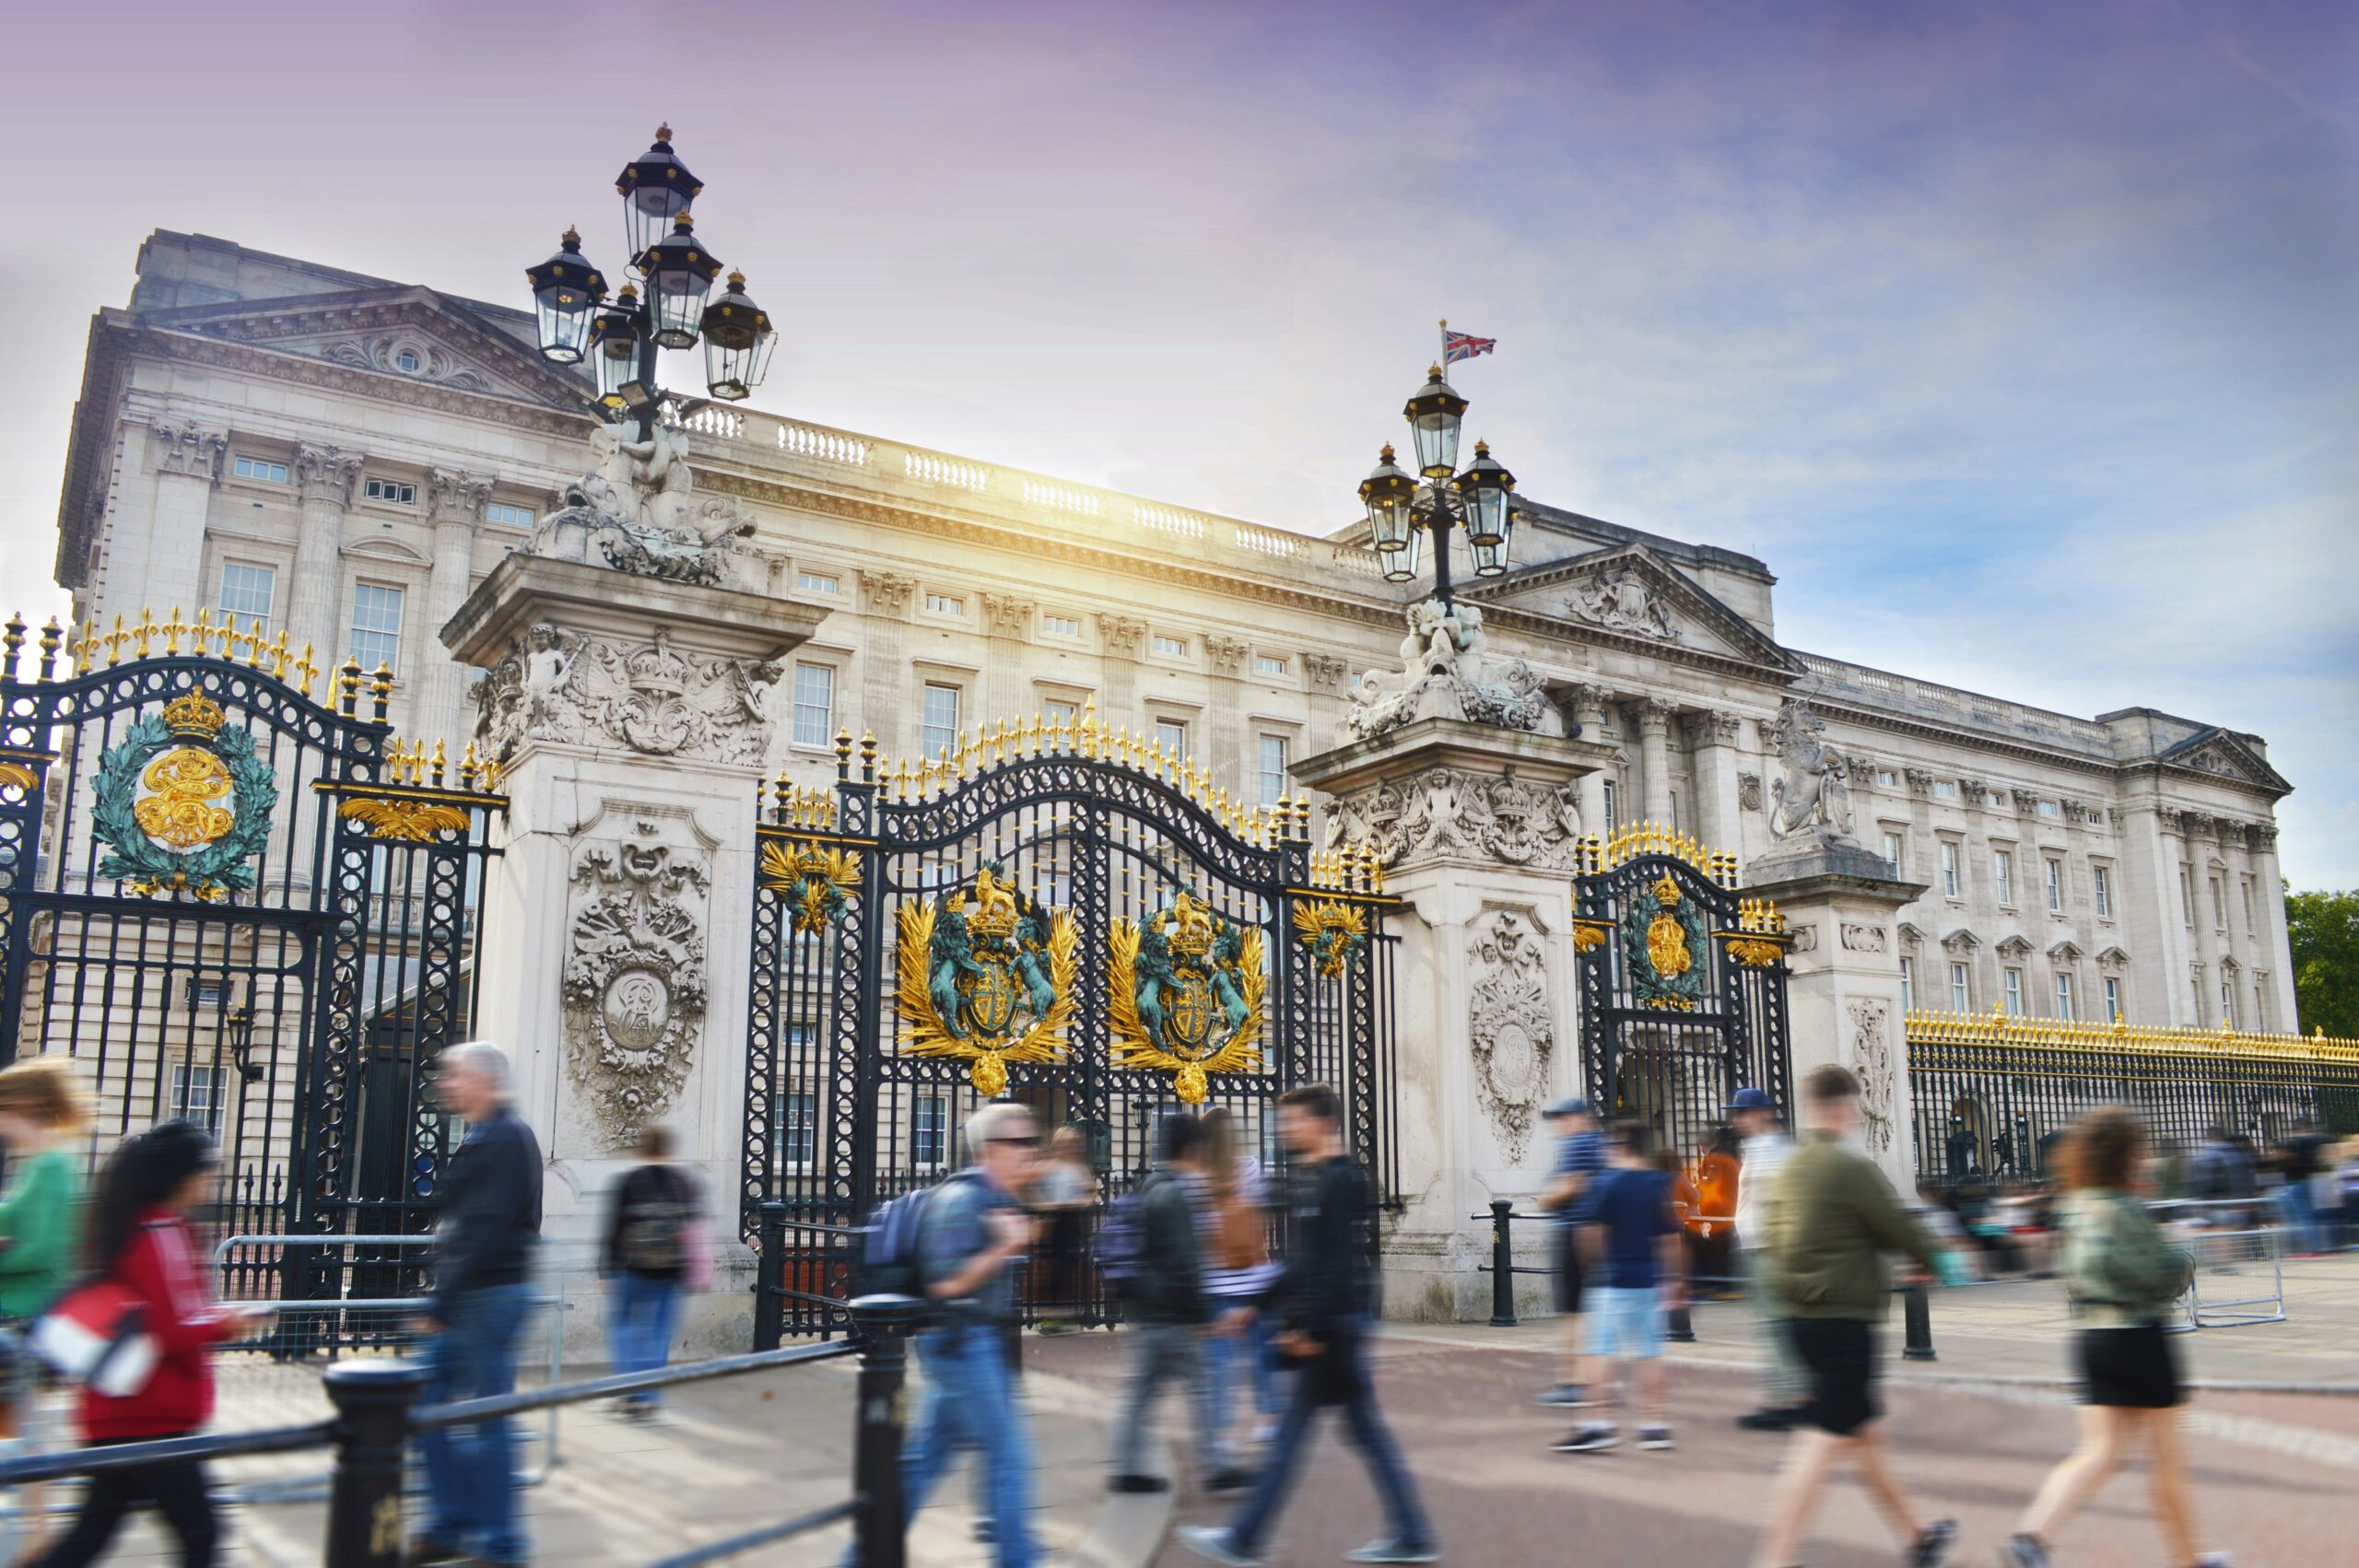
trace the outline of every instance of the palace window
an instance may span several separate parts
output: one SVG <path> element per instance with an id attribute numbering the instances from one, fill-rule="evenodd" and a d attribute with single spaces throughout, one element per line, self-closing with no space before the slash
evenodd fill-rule
<path id="1" fill-rule="evenodd" d="M 2103 981 L 2107 1023 L 2120 1024 L 2124 1016 L 2120 1001 L 2118 978 L 2107 977 Z"/>
<path id="2" fill-rule="evenodd" d="M 2194 914 L 2189 873 L 2186 868 L 2182 867 L 2179 872 L 2179 889 L 2181 895 L 2183 923 L 2190 927 L 2194 925 Z"/>
<path id="3" fill-rule="evenodd" d="M 832 741 L 834 725 L 832 709 L 834 670 L 826 664 L 800 662 L 795 665 L 792 712 L 792 742 L 796 745 L 827 747 Z"/>
<path id="4" fill-rule="evenodd" d="M 920 1094 L 912 1101 L 911 1155 L 913 1167 L 922 1170 L 938 1170 L 945 1164 L 948 1144 L 948 1096 L 939 1094 Z"/>
<path id="5" fill-rule="evenodd" d="M 364 498 L 399 505 L 413 505 L 416 499 L 416 486 L 409 483 L 370 478 L 365 481 L 363 488 Z"/>
<path id="6" fill-rule="evenodd" d="M 1914 989 L 1914 962 L 1912 958 L 1904 957 L 1900 960 L 1901 995 L 1904 1014 L 1913 1012 L 1915 1007 Z"/>
<path id="7" fill-rule="evenodd" d="M 1043 634 L 1076 639 L 1082 636 L 1082 622 L 1078 616 L 1051 613 L 1047 613 L 1040 617 Z"/>
<path id="8" fill-rule="evenodd" d="M 381 666 L 397 669 L 405 591 L 399 587 L 361 582 L 356 584 L 348 653 L 367 672 Z"/>
<path id="9" fill-rule="evenodd" d="M 2248 934 L 2252 934 L 2256 930 L 2254 917 L 2253 880 L 2248 877 L 2241 880 L 2240 888 L 2244 919 Z"/>
<path id="10" fill-rule="evenodd" d="M 422 363 L 420 357 L 415 350 L 404 348 L 394 355 L 394 363 L 397 369 L 405 373 L 416 373 L 420 369 Z"/>
<path id="11" fill-rule="evenodd" d="M 2072 974 L 2060 973 L 2055 976 L 2056 1016 L 2062 1021 L 2070 1022 L 2075 1020 L 2075 998 Z"/>
<path id="12" fill-rule="evenodd" d="M 1262 654 L 1256 654 L 1256 670 L 1258 673 L 1267 676 L 1284 677 L 1289 673 L 1290 662 L 1285 657 Z"/>
<path id="13" fill-rule="evenodd" d="M 1152 650 L 1158 655 L 1176 658 L 1185 658 L 1189 651 L 1188 639 L 1158 633 L 1152 638 Z"/>
<path id="14" fill-rule="evenodd" d="M 797 587 L 799 591 L 820 596 L 837 596 L 839 591 L 839 579 L 837 576 L 797 569 Z"/>
<path id="15" fill-rule="evenodd" d="M 1158 719 L 1154 726 L 1154 742 L 1157 751 L 1183 758 L 1187 756 L 1187 727 L 1184 721 Z"/>
<path id="16" fill-rule="evenodd" d="M 1941 875 L 1943 894 L 1947 898 L 1954 899 L 1960 896 L 1958 845 L 1953 841 L 1945 840 L 1941 843 L 1940 855 Z"/>
<path id="17" fill-rule="evenodd" d="M 2064 894 L 2063 863 L 2060 860 L 2050 858 L 2045 860 L 2045 878 L 2048 907 L 2051 912 L 2061 913 L 2064 908 Z"/>
<path id="18" fill-rule="evenodd" d="M 921 747 L 923 757 L 936 758 L 957 744 L 961 724 L 960 710 L 961 690 L 955 685 L 929 683 L 924 687 Z"/>
<path id="19" fill-rule="evenodd" d="M 272 617 L 276 573 L 272 568 L 230 562 L 223 564 L 217 605 L 226 623 L 233 617 L 238 626 L 251 631 L 258 620 L 265 632 Z"/>
<path id="20" fill-rule="evenodd" d="M 1604 821 L 1604 834 L 1610 837 L 1617 831 L 1617 788 L 1614 780 L 1602 781 L 1602 807 Z"/>
<path id="21" fill-rule="evenodd" d="M 1265 809 L 1274 807 L 1280 798 L 1287 793 L 1287 739 L 1282 735 L 1263 734 L 1259 739 L 1260 805 Z"/>
<path id="22" fill-rule="evenodd" d="M 2213 876 L 2208 879 L 2211 904 L 2216 930 L 2225 931 L 2227 924 L 2224 895 L 2221 878 Z"/>
<path id="23" fill-rule="evenodd" d="M 490 501 L 485 507 L 485 520 L 488 522 L 527 528 L 534 526 L 536 515 L 534 509 Z"/>
<path id="24" fill-rule="evenodd" d="M 1951 1012 L 1964 1013 L 1970 1012 L 1970 991 L 1966 964 L 1954 962 L 1949 966 L 1951 1000 Z"/>
<path id="25" fill-rule="evenodd" d="M 172 1066 L 170 1109 L 171 1116 L 194 1121 L 217 1139 L 221 1129 L 227 1071 L 222 1067 L 177 1063 Z"/>
<path id="26" fill-rule="evenodd" d="M 2240 1027 L 2236 997 L 2233 976 L 2224 974 L 2221 983 L 2221 1016 L 2231 1028 Z"/>
<path id="27" fill-rule="evenodd" d="M 1077 720 L 1078 710 L 1074 703 L 1057 699 L 1048 699 L 1041 705 L 1045 721 L 1051 726 L 1063 725 L 1069 729 Z"/>
<path id="28" fill-rule="evenodd" d="M 1993 859 L 1994 885 L 1997 902 L 2002 906 L 2013 906 L 2013 895 L 2012 875 L 2013 864 L 2011 850 L 1994 850 Z"/>
<path id="29" fill-rule="evenodd" d="M 2004 1006 L 2009 1016 L 2022 1016 L 2024 1010 L 2023 987 L 2023 970 L 2010 966 L 2004 972 Z"/>
<path id="30" fill-rule="evenodd" d="M 2060 802 L 2048 800 L 2042 800 L 2037 802 L 2036 810 L 2038 814 L 2044 817 L 2056 818 L 2060 814 Z"/>
<path id="31" fill-rule="evenodd" d="M 807 1170 L 816 1159 L 817 1138 L 816 1094 L 795 1090 L 782 1096 L 779 1111 L 778 1139 L 780 1165 L 785 1170 Z"/>
<path id="32" fill-rule="evenodd" d="M 1896 788 L 1899 782 L 1898 774 L 1893 769 L 1878 769 L 1876 773 L 1876 782 L 1880 788 Z"/>
<path id="33" fill-rule="evenodd" d="M 1957 794 L 1957 787 L 1954 781 L 1947 779 L 1935 780 L 1933 791 L 1937 797 L 1951 798 Z"/>
<path id="34" fill-rule="evenodd" d="M 233 473 L 236 477 L 275 484 L 286 484 L 289 474 L 285 464 L 260 459 L 240 456 L 233 461 Z"/>
<path id="35" fill-rule="evenodd" d="M 1904 841 L 1900 834 L 1886 831 L 1883 836 L 1884 856 L 1889 876 L 1897 879 L 1902 873 L 1904 852 Z"/>
<path id="36" fill-rule="evenodd" d="M 2257 972 L 2253 977 L 2256 1007 L 2255 1026 L 2258 1031 L 2266 1032 L 2270 1029 L 2270 1011 L 2269 1007 L 2270 987 L 2268 974 Z"/>
<path id="37" fill-rule="evenodd" d="M 2102 865 L 2092 865 L 2093 892 L 2096 913 L 2099 919 L 2110 919 L 2113 914 L 2109 869 Z"/>
<path id="38" fill-rule="evenodd" d="M 925 594 L 925 608 L 929 613 L 941 615 L 964 618 L 964 600 L 958 596 L 930 591 Z"/>

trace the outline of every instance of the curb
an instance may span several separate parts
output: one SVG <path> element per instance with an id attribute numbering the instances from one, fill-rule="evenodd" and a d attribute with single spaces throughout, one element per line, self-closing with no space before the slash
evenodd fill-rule
<path id="1" fill-rule="evenodd" d="M 1159 1493 L 1128 1494 L 1107 1492 L 1089 1526 L 1055 1561 L 1063 1568 L 1148 1568 L 1165 1543 L 1178 1503 L 1179 1478 L 1176 1459 L 1168 1440 L 1159 1428 L 1150 1435 L 1147 1457 L 1150 1472 L 1171 1481 L 1170 1489 Z M 1075 1380 L 1040 1369 L 1027 1361 L 1021 1376 L 1027 1407 L 1032 1415 L 1086 1416 L 1109 1428 L 1119 1414 L 1119 1400 Z"/>

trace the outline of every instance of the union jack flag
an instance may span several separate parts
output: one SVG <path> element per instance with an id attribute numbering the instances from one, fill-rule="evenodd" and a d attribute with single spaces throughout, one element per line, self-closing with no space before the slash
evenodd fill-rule
<path id="1" fill-rule="evenodd" d="M 1494 352 L 1497 341 L 1444 328 L 1444 364 L 1448 365 Z"/>

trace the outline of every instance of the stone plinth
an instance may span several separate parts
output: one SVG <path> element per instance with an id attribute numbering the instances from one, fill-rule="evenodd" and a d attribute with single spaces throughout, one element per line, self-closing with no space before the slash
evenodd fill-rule
<path id="1" fill-rule="evenodd" d="M 1914 1188 L 1913 1114 L 1906 1057 L 1896 913 L 1927 890 L 1925 884 L 1895 879 L 1883 858 L 1848 841 L 1813 839 L 1773 851 L 1747 866 L 1744 895 L 1774 901 L 1790 931 L 1789 1007 L 1795 1087 L 1814 1068 L 1831 1062 L 1849 1068 L 1861 1081 L 1865 1147 L 1904 1195 Z"/>
<path id="2" fill-rule="evenodd" d="M 1551 1158 L 1539 1120 L 1547 1101 L 1579 1089 L 1575 952 L 1571 942 L 1573 847 L 1582 831 L 1574 783 L 1608 759 L 1609 746 L 1448 719 L 1429 718 L 1301 760 L 1295 771 L 1309 786 L 1329 794 L 1332 830 L 1374 846 L 1386 867 L 1386 890 L 1403 901 L 1389 928 L 1399 939 L 1394 977 L 1399 1153 L 1406 1211 L 1386 1241 L 1388 1316 L 1449 1320 L 1488 1311 L 1487 1205 L 1495 1197 L 1523 1200 L 1542 1188 Z"/>
<path id="3" fill-rule="evenodd" d="M 501 762 L 510 802 L 505 852 L 487 870 L 475 1035 L 506 1047 L 516 1066 L 518 1108 L 540 1135 L 548 1162 L 546 1233 L 560 1242 L 593 1236 L 607 1192 L 640 1127 L 664 1122 L 727 1216 L 739 1181 L 747 981 L 745 929 L 753 889 L 756 796 L 770 752 L 784 657 L 812 635 L 826 610 L 748 592 L 653 579 L 586 563 L 511 555 L 466 600 L 440 634 L 455 659 L 491 672 L 475 688 L 479 742 Z"/>

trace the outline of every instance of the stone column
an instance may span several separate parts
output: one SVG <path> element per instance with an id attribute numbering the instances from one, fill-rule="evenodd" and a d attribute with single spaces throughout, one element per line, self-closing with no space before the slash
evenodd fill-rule
<path id="1" fill-rule="evenodd" d="M 1217 634 L 1206 636 L 1205 646 L 1213 679 L 1211 700 L 1204 716 L 1207 737 L 1206 765 L 1210 767 L 1215 787 L 1226 787 L 1233 801 L 1243 802 L 1254 799 L 1253 782 L 1250 778 L 1244 734 L 1247 724 L 1247 705 L 1241 682 L 1244 662 L 1252 651 L 1250 643 Z"/>
<path id="2" fill-rule="evenodd" d="M 363 453 L 306 443 L 299 445 L 292 467 L 300 499 L 300 526 L 286 614 L 291 649 L 307 649 L 322 670 L 333 669 L 339 653 L 340 565 L 343 525 L 364 464 Z"/>
<path id="3" fill-rule="evenodd" d="M 1308 684 L 1309 720 L 1299 750 L 1305 753 L 1317 752 L 1340 739 L 1336 732 L 1338 717 L 1349 694 L 1349 665 L 1344 658 L 1310 652 L 1304 659 Z"/>
<path id="4" fill-rule="evenodd" d="M 1098 701 L 1099 720 L 1110 729 L 1127 728 L 1134 734 L 1140 733 L 1144 720 L 1137 694 L 1137 672 L 1146 633 L 1145 622 L 1142 618 L 1100 613 L 1102 694 Z"/>
<path id="5" fill-rule="evenodd" d="M 433 527 L 431 566 L 427 593 L 428 625 L 438 628 L 449 622 L 472 591 L 473 542 L 495 481 L 490 477 L 436 467 L 428 470 L 425 493 Z M 419 736 L 457 737 L 472 730 L 461 712 L 467 684 L 468 666 L 427 649 L 422 650 L 417 698 L 408 728 Z"/>
<path id="6" fill-rule="evenodd" d="M 212 497 L 221 480 L 228 443 L 227 430 L 202 425 L 184 415 L 163 415 L 150 423 L 149 462 L 157 478 L 147 554 L 136 561 L 117 561 L 113 594 L 115 609 L 135 623 L 142 609 L 151 609 L 160 623 L 177 607 L 190 619 L 212 599 L 201 579 L 202 547 Z"/>
<path id="7" fill-rule="evenodd" d="M 1021 724 L 1038 708 L 1026 688 L 1024 667 L 1026 639 L 1036 606 L 1033 602 L 1011 595 L 985 592 L 981 596 L 987 638 L 986 709 L 972 718 L 976 724 L 1003 720 Z"/>
<path id="8" fill-rule="evenodd" d="M 1897 911 L 1927 891 L 1927 884 L 1891 878 L 1882 856 L 1845 840 L 1823 840 L 1773 852 L 1751 863 L 1743 883 L 1747 895 L 1773 900 L 1795 937 L 1790 955 L 1789 1012 L 1795 1090 L 1812 1070 L 1830 1062 L 1847 1067 L 1860 1079 L 1865 1117 L 1862 1143 L 1903 1195 L 1913 1194 L 1916 1178 L 1914 1117 L 1901 997 Z"/>
<path id="9" fill-rule="evenodd" d="M 1717 709 L 1696 716 L 1695 751 L 1697 835 L 1708 848 L 1742 854 L 1737 748 L 1743 717 L 1734 711 Z"/>
<path id="10" fill-rule="evenodd" d="M 2212 1029 L 2221 1023 L 2222 1010 L 2219 989 L 2221 948 L 2211 895 L 2210 848 L 2206 837 L 2211 825 L 2201 813 L 2181 813 L 2178 825 L 2189 860 L 2189 898 L 2191 903 L 2200 972 L 2186 990 L 2193 1008 L 2190 1026 Z M 2223 872 L 2223 908 L 2229 895 Z"/>
<path id="11" fill-rule="evenodd" d="M 2284 905 L 2284 894 L 2276 849 L 2278 829 L 2265 824 L 2253 829 L 2252 859 L 2257 884 L 2256 895 L 2260 924 L 2258 950 L 2266 962 L 2269 977 L 2268 1022 L 2271 1029 L 2289 1033 L 2298 1032 L 2299 1024 Z"/>
<path id="12" fill-rule="evenodd" d="M 1607 709 L 1613 696 L 1609 688 L 1596 684 L 1576 684 L 1571 689 L 1568 715 L 1574 721 L 1579 738 L 1594 743 L 1602 743 Z M 1581 774 L 1576 784 L 1580 821 L 1584 832 L 1604 836 L 1606 829 L 1604 802 L 1605 768 L 1602 767 Z"/>
<path id="13" fill-rule="evenodd" d="M 862 682 L 858 722 L 845 721 L 846 728 L 874 731 L 886 756 L 896 758 L 913 757 L 922 722 L 922 693 L 911 685 L 901 638 L 915 587 L 914 578 L 882 570 L 861 570 L 858 575 L 864 614 L 861 649 Z"/>
<path id="14" fill-rule="evenodd" d="M 1639 702 L 1637 722 L 1640 735 L 1644 819 L 1672 826 L 1668 733 L 1672 717 L 1676 710 L 1672 703 L 1661 697 L 1648 697 Z"/>
<path id="15" fill-rule="evenodd" d="M 548 1164 L 544 1233 L 562 1244 L 591 1244 L 636 1128 L 658 1120 L 676 1130 L 680 1161 L 699 1175 L 727 1223 L 740 1181 L 749 986 L 747 929 L 756 867 L 755 817 L 785 661 L 828 614 L 825 607 L 739 589 L 700 586 L 517 552 L 503 559 L 440 632 L 459 661 L 487 667 L 485 738 L 505 771 L 506 850 L 486 868 L 476 1033 L 505 1047 L 515 1068 L 517 1110 L 537 1132 Z M 725 1318 L 743 1315 L 742 1298 L 716 1292 L 699 1308 Z M 574 1331 L 594 1330 L 594 1306 Z"/>

